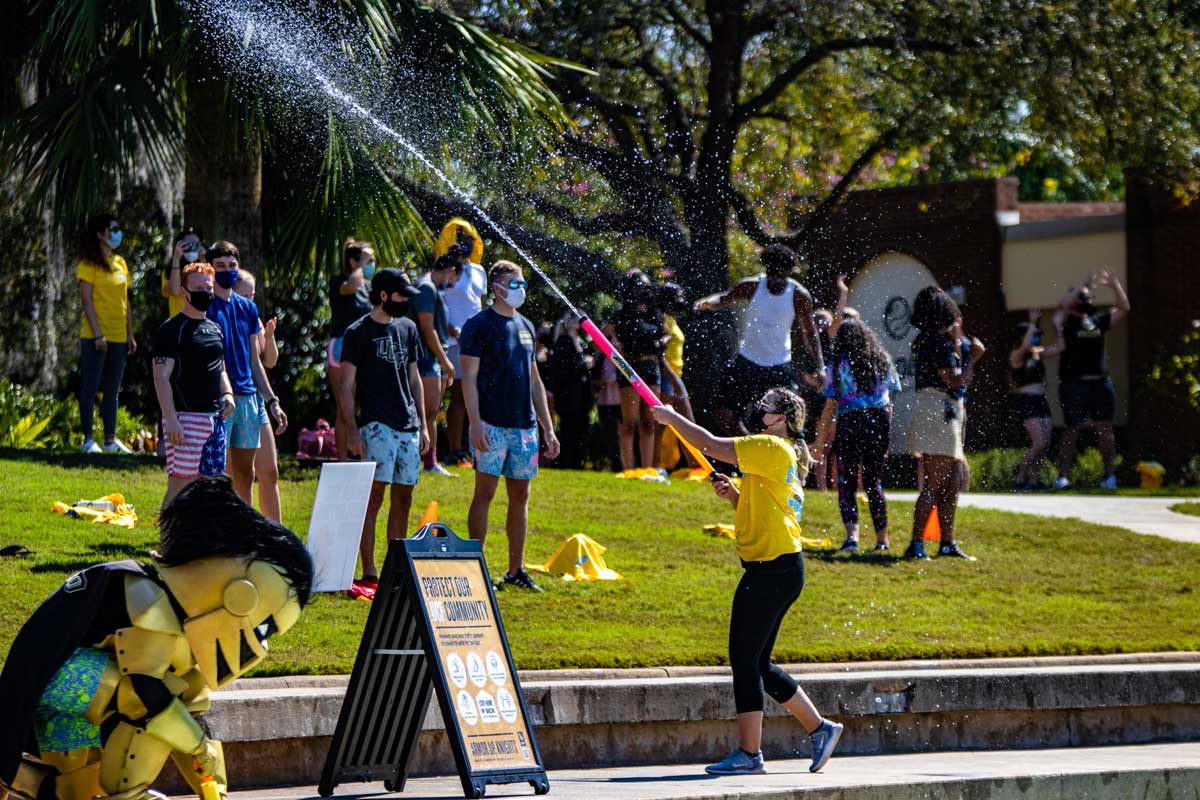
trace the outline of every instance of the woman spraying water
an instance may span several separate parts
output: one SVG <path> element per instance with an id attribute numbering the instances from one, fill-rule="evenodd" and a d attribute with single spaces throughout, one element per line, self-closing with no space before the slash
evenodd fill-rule
<path id="1" fill-rule="evenodd" d="M 812 460 L 803 438 L 806 411 L 804 401 L 790 389 L 777 388 L 767 391 L 758 402 L 765 433 L 733 438 L 716 437 L 669 406 L 659 405 L 650 410 L 658 423 L 672 425 L 683 439 L 714 459 L 735 464 L 744 475 L 740 491 L 726 476 L 713 472 L 714 492 L 734 506 L 737 550 L 745 570 L 735 593 L 730 620 L 729 651 L 737 712 L 738 744 L 725 759 L 706 768 L 707 773 L 718 775 L 755 774 L 765 772 L 761 746 L 764 690 L 796 717 L 812 738 L 812 773 L 820 770 L 830 758 L 844 727 L 822 717 L 796 681 L 770 659 L 783 618 L 802 592 L 805 574 L 800 538 L 804 480 Z"/>

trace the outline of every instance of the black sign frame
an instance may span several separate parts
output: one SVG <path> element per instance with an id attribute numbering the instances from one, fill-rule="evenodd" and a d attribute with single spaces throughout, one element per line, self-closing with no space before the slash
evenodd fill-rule
<path id="1" fill-rule="evenodd" d="M 428 706 L 431 691 L 435 690 L 465 797 L 483 798 L 487 785 L 528 782 L 538 795 L 549 793 L 549 783 L 512 656 L 480 542 L 460 538 L 444 523 L 423 525 L 411 538 L 390 541 L 385 563 L 319 785 L 320 795 L 328 798 L 340 781 L 371 781 L 382 778 L 387 791 L 403 792 L 415 747 Z M 488 600 L 503 648 L 514 695 L 526 726 L 534 768 L 472 771 L 446 675 L 436 657 L 434 632 L 416 580 L 415 559 L 452 559 L 478 562 L 487 590 Z M 386 739 L 382 751 L 375 746 L 373 763 L 355 763 L 370 739 Z M 399 699 L 399 720 L 382 714 L 390 705 L 378 701 L 383 696 Z M 393 658 L 400 664 L 381 667 L 380 658 Z M 406 683 L 402 686 L 385 686 L 388 681 Z"/>

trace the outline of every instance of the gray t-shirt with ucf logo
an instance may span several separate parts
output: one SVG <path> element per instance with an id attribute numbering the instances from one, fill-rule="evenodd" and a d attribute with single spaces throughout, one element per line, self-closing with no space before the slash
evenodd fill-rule
<path id="1" fill-rule="evenodd" d="M 379 422 L 396 431 L 418 431 L 417 413 L 408 378 L 409 365 L 416 362 L 419 349 L 419 336 L 415 324 L 408 318 L 394 318 L 390 324 L 379 323 L 367 315 L 352 323 L 344 332 L 341 360 L 355 366 L 356 398 L 358 407 L 357 422 L 360 428 L 372 422 Z"/>

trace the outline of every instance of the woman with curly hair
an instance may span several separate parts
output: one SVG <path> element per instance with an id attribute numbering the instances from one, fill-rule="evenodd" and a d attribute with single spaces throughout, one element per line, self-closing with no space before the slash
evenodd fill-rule
<path id="1" fill-rule="evenodd" d="M 928 558 L 924 549 L 923 534 L 930 514 L 936 511 L 941 532 L 939 556 L 975 560 L 960 549 L 954 538 L 954 521 L 962 480 L 962 465 L 966 463 L 963 447 L 965 417 L 964 390 L 972 383 L 974 366 L 986 351 L 979 339 L 970 339 L 969 361 L 964 364 L 959 342 L 964 340 L 961 314 L 955 301 L 942 289 L 930 286 L 921 291 L 914 300 L 911 322 L 920 332 L 912 344 L 916 396 L 907 434 L 909 452 L 921 459 L 925 479 L 916 503 L 912 541 L 905 553 L 906 558 L 924 560 Z"/>
<path id="2" fill-rule="evenodd" d="M 839 506 L 847 534 L 841 550 L 855 553 L 859 546 L 858 513 L 855 490 L 858 472 L 862 469 L 862 483 L 867 494 L 876 537 L 875 551 L 890 550 L 887 509 L 881 481 L 889 445 L 892 413 L 892 393 L 900 391 L 900 382 L 891 359 L 875 333 L 858 318 L 846 318 L 838 327 L 832 343 L 832 354 L 826 365 L 825 405 L 818 428 L 822 433 L 815 450 L 822 454 L 832 428 L 838 466 L 837 475 Z"/>

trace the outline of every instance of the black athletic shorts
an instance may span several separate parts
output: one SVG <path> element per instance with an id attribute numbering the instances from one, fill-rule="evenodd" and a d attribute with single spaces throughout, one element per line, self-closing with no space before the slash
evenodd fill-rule
<path id="1" fill-rule="evenodd" d="M 1077 379 L 1060 382 L 1060 398 L 1065 424 L 1069 427 L 1078 427 L 1089 421 L 1104 423 L 1112 422 L 1115 416 L 1116 396 L 1111 378 L 1106 377 L 1094 379 Z"/>
<path id="2" fill-rule="evenodd" d="M 628 362 L 646 384 L 653 390 L 659 388 L 662 380 L 660 361 L 656 360 L 632 360 Z M 625 388 L 633 386 L 618 369 L 617 379 L 619 388 Z"/>
<path id="3" fill-rule="evenodd" d="M 1013 393 L 1011 397 L 1011 408 L 1014 415 L 1020 423 L 1030 419 L 1040 419 L 1052 417 L 1049 402 L 1044 394 L 1035 395 L 1031 394 Z"/>
<path id="4" fill-rule="evenodd" d="M 764 394 L 772 388 L 782 387 L 797 390 L 796 376 L 791 363 L 765 367 L 756 364 L 738 354 L 726 367 L 718 392 L 721 407 L 732 410 L 740 416 L 746 412 L 749 406 L 761 399 Z M 810 409 L 809 416 L 815 416 Z"/>

